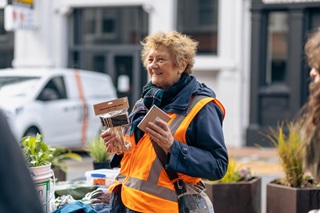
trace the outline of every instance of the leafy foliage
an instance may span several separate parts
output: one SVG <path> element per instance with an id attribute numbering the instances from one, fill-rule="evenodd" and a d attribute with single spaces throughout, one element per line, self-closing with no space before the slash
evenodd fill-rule
<path id="1" fill-rule="evenodd" d="M 302 142 L 300 132 L 301 126 L 299 122 L 295 123 L 296 122 L 285 122 L 287 123 L 282 122 L 281 124 L 278 124 L 276 129 L 270 128 L 270 133 L 265 136 L 274 144 L 277 149 L 280 160 L 285 173 L 285 183 L 283 184 L 293 187 L 300 187 L 306 183 L 305 177 L 305 172 L 303 166 L 304 157 L 304 153 L 301 148 Z M 287 133 L 284 133 L 286 129 Z"/>
<path id="2" fill-rule="evenodd" d="M 224 177 L 220 180 L 217 182 L 224 183 L 230 183 L 243 181 L 247 181 L 251 179 L 252 177 L 251 173 L 250 168 L 245 169 L 241 169 L 240 166 L 241 165 L 237 163 L 233 157 L 229 159 L 229 161 L 227 171 Z"/>
<path id="3" fill-rule="evenodd" d="M 44 142 L 42 140 L 43 135 L 37 133 L 36 137 L 28 136 L 22 137 L 21 142 L 22 148 L 24 155 L 29 167 L 34 167 L 46 165 L 51 162 L 52 168 L 59 167 L 62 171 L 66 172 L 66 164 L 65 159 L 71 159 L 81 161 L 82 157 L 76 153 L 67 152 L 65 148 L 61 147 L 57 147 L 49 146 Z"/>
<path id="4" fill-rule="evenodd" d="M 111 157 L 111 153 L 107 152 L 104 143 L 103 139 L 99 136 L 101 135 L 96 135 L 98 136 L 94 136 L 85 146 L 85 149 L 95 162 L 104 162 L 109 161 Z"/>
<path id="5" fill-rule="evenodd" d="M 71 152 L 67 152 L 67 151 L 64 147 L 60 147 L 56 146 L 57 147 L 52 147 L 51 152 L 52 150 L 52 156 L 53 156 L 51 160 L 52 168 L 60 168 L 62 171 L 66 172 L 67 167 L 65 159 L 70 159 L 78 161 L 82 161 L 82 157 L 79 154 Z"/>
<path id="6" fill-rule="evenodd" d="M 33 167 L 47 165 L 51 161 L 53 157 L 52 152 L 52 148 L 48 147 L 42 140 L 42 135 L 37 133 L 36 137 L 26 136 L 21 139 L 21 143 L 24 155 L 29 167 Z"/>

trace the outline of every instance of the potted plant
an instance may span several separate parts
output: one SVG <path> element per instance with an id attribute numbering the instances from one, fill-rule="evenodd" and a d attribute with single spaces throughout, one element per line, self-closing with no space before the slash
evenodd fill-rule
<path id="1" fill-rule="evenodd" d="M 103 139 L 98 135 L 96 135 L 85 145 L 85 149 L 89 155 L 90 155 L 93 160 L 93 168 L 96 169 L 100 169 L 105 168 L 109 169 L 110 167 L 110 165 L 111 153 L 107 152 L 104 143 Z"/>
<path id="2" fill-rule="evenodd" d="M 274 180 L 267 184 L 267 200 L 266 204 L 267 208 L 267 212 L 288 213 L 286 212 L 295 213 L 307 212 L 310 210 L 320 208 L 320 188 L 316 187 L 317 183 L 315 183 L 310 175 L 306 173 L 303 166 L 304 158 L 304 150 L 302 149 L 301 130 L 300 122 L 283 122 L 278 125 L 276 129 L 270 128 L 270 133 L 265 135 L 273 144 L 276 148 L 285 174 L 285 177 Z"/>
<path id="3" fill-rule="evenodd" d="M 36 137 L 28 136 L 23 137 L 21 140 L 22 149 L 27 163 L 30 168 L 32 168 L 42 166 L 47 166 L 51 167 L 51 163 L 49 162 L 53 159 L 52 151 L 42 140 L 42 135 L 41 135 L 37 133 Z"/>
<path id="4" fill-rule="evenodd" d="M 50 183 L 50 179 L 52 176 L 51 161 L 53 157 L 51 148 L 46 145 L 42 140 L 42 135 L 37 133 L 36 137 L 26 136 L 21 139 L 21 144 L 23 153 L 25 157 L 27 163 L 31 172 L 32 177 L 35 183 L 36 189 L 38 191 L 40 200 L 41 200 L 45 213 L 49 211 L 50 207 L 49 203 L 53 197 L 53 193 L 49 191 L 51 190 Z"/>
<path id="5" fill-rule="evenodd" d="M 228 168 L 226 174 L 221 180 L 217 181 L 204 181 L 206 185 L 206 192 L 212 202 L 214 207 L 215 213 L 261 213 L 261 178 L 259 177 L 252 176 L 250 168 L 241 168 L 241 165 L 237 163 L 233 157 L 229 159 Z"/>
<path id="6" fill-rule="evenodd" d="M 49 146 L 44 142 L 42 140 L 42 135 L 37 133 L 36 137 L 28 136 L 23 137 L 21 141 L 22 146 L 25 157 L 30 168 L 33 170 L 35 169 L 32 167 L 45 166 L 50 164 L 50 167 L 53 171 L 56 179 L 60 181 L 66 180 L 66 172 L 67 170 L 66 159 L 70 159 L 80 161 L 83 159 L 79 154 L 71 152 L 67 152 L 66 148 L 55 146 Z"/>
<path id="7" fill-rule="evenodd" d="M 51 163 L 52 169 L 54 173 L 55 177 L 58 181 L 64 181 L 66 180 L 67 164 L 66 160 L 69 159 L 71 160 L 82 161 L 82 157 L 78 154 L 70 151 L 67 151 L 66 148 L 59 146 L 53 146 L 52 148 L 51 146 L 52 157 L 50 161 Z"/>

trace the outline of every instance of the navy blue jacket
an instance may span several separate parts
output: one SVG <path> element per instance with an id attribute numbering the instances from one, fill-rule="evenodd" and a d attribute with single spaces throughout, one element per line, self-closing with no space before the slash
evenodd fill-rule
<path id="1" fill-rule="evenodd" d="M 172 151 L 170 155 L 168 155 L 166 168 L 171 170 L 195 177 L 199 177 L 211 180 L 217 180 L 222 178 L 226 174 L 228 163 L 228 155 L 224 140 L 222 128 L 223 113 L 217 105 L 211 102 L 210 102 L 202 108 L 190 124 L 187 130 L 186 135 L 187 144 L 181 143 L 175 140 L 172 147 Z M 192 81 L 178 94 L 173 102 L 161 109 L 167 112 L 172 112 L 178 114 L 184 114 L 186 113 L 190 98 L 195 95 L 202 95 L 210 97 L 215 97 L 215 93 L 204 84 L 200 84 L 192 75 Z"/>

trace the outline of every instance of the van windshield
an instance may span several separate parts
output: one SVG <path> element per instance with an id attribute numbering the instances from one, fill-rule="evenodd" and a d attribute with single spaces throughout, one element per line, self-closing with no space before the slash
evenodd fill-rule
<path id="1" fill-rule="evenodd" d="M 35 86 L 37 82 L 40 78 L 38 77 L 34 77 L 8 76 L 0 76 L 0 97 L 22 97 L 28 95 L 28 94 Z"/>

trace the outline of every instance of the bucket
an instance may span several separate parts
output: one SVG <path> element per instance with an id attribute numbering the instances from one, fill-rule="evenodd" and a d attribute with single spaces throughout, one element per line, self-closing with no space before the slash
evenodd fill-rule
<path id="1" fill-rule="evenodd" d="M 50 193 L 50 179 L 54 174 L 52 169 L 51 168 L 51 163 L 47 165 L 35 167 L 30 167 L 31 173 L 32 171 L 33 180 L 35 184 L 36 190 L 38 193 L 44 212 L 45 213 L 49 213 L 50 211 L 50 207 L 49 203 L 52 198 L 54 194 L 55 193 Z"/>

